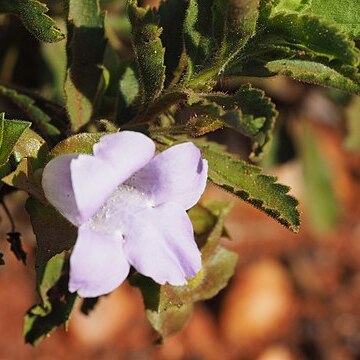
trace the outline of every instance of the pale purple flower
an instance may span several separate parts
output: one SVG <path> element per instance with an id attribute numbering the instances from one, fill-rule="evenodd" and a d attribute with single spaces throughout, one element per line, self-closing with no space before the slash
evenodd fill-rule
<path id="1" fill-rule="evenodd" d="M 155 145 L 151 139 L 140 133 L 128 131 L 123 131 L 118 133 L 106 135 L 93 147 L 93 155 L 79 154 L 62 155 L 51 160 L 44 169 L 42 183 L 46 198 L 62 215 L 78 228 L 78 237 L 70 258 L 70 271 L 69 290 L 83 297 L 95 297 L 112 291 L 125 280 L 131 265 L 140 273 L 151 278 L 160 284 L 185 285 L 188 278 L 194 277 L 201 268 L 201 255 L 194 240 L 193 228 L 186 211 L 197 203 L 206 186 L 207 172 L 207 161 L 202 159 L 200 150 L 190 142 L 176 145 L 155 156 Z"/>

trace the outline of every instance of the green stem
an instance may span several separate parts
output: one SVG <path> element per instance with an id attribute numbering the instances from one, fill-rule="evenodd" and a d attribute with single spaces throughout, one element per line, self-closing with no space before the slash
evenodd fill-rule
<path id="1" fill-rule="evenodd" d="M 133 123 L 137 124 L 145 122 L 149 124 L 156 120 L 157 116 L 167 110 L 172 106 L 177 104 L 182 101 L 187 99 L 188 95 L 182 91 L 175 91 L 170 93 L 165 94 L 148 107 L 146 110 L 135 119 L 134 119 Z"/>
<path id="2" fill-rule="evenodd" d="M 186 86 L 188 86 L 192 88 L 205 88 L 203 87 L 210 82 L 211 79 L 214 83 L 215 86 L 216 82 L 216 77 L 217 77 L 219 73 L 219 69 L 217 68 L 211 68 L 203 71 L 198 74 L 194 77 L 193 77 L 186 82 Z"/>

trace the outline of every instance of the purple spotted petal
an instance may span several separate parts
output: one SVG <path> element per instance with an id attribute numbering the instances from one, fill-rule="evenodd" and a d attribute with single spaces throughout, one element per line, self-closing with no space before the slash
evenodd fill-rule
<path id="1" fill-rule="evenodd" d="M 151 139 L 140 133 L 127 131 L 102 136 L 101 141 L 94 146 L 94 155 L 64 155 L 51 160 L 45 168 L 43 176 L 43 183 L 45 194 L 50 203 L 55 207 L 67 218 L 76 225 L 82 224 L 97 212 L 101 206 L 120 184 L 150 161 L 154 155 L 155 145 Z M 63 197 L 65 191 L 67 195 Z"/>
<path id="2" fill-rule="evenodd" d="M 122 237 L 120 236 L 97 233 L 86 225 L 84 225 L 79 228 L 78 238 L 72 253 L 70 260 L 70 273 L 69 288 L 70 292 L 77 292 L 82 297 L 95 297 L 106 294 L 112 291 L 122 283 L 126 278 L 129 272 L 130 266 L 125 257 L 123 250 Z"/>
<path id="3" fill-rule="evenodd" d="M 193 228 L 190 220 L 185 210 L 180 206 L 174 203 L 167 203 L 154 208 L 148 208 L 136 214 L 131 222 L 127 223 L 124 234 L 124 249 L 125 255 L 130 263 L 137 271 L 146 276 L 150 277 L 158 283 L 163 284 L 167 282 L 172 285 L 186 285 L 186 279 L 194 277 L 201 268 L 201 255 L 194 240 Z"/>
<path id="4" fill-rule="evenodd" d="M 43 189 L 46 197 L 53 206 L 66 218 L 75 225 L 79 225 L 81 222 L 81 218 L 75 199 L 71 179 L 70 166 L 71 162 L 79 156 L 71 153 L 71 155 L 64 155 L 55 158 L 48 163 L 43 172 L 42 181 Z"/>
<path id="5" fill-rule="evenodd" d="M 195 205 L 204 191 L 206 186 L 207 174 L 208 168 L 207 161 L 202 159 L 200 150 L 192 143 L 188 142 L 174 146 L 163 152 L 158 155 L 153 159 L 131 179 L 131 184 L 136 187 L 140 188 L 151 196 L 156 205 L 171 201 L 181 205 L 184 209 L 188 209 Z"/>

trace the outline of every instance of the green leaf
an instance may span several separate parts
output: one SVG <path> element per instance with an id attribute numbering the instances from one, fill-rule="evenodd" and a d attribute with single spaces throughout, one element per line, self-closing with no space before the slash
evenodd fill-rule
<path id="1" fill-rule="evenodd" d="M 186 64 L 184 51 L 185 49 L 183 37 L 183 26 L 185 18 L 186 8 L 186 4 L 184 1 L 174 0 L 162 0 L 160 4 L 158 12 L 160 17 L 160 25 L 163 30 L 161 34 L 161 40 L 165 50 L 166 79 L 168 84 L 172 81 L 176 83 L 180 78 L 182 72 Z"/>
<path id="2" fill-rule="evenodd" d="M 213 13 L 213 20 L 214 34 L 218 42 L 219 53 L 216 55 L 220 64 L 220 71 L 222 71 L 233 58 L 237 56 L 249 40 L 255 33 L 258 18 L 259 0 L 247 0 L 243 1 L 233 0 L 214 0 L 212 9 Z"/>
<path id="3" fill-rule="evenodd" d="M 192 312 L 193 304 L 191 303 L 182 303 L 178 302 L 173 304 L 169 300 L 162 286 L 156 283 L 151 279 L 137 273 L 130 278 L 130 284 L 139 288 L 141 291 L 143 297 L 147 317 L 151 325 L 156 331 L 160 335 L 161 339 L 165 338 L 181 330 L 186 324 Z"/>
<path id="4" fill-rule="evenodd" d="M 203 260 L 207 261 L 212 256 L 214 251 L 219 244 L 219 240 L 221 236 L 224 236 L 225 226 L 225 219 L 232 207 L 231 203 L 224 201 L 211 201 L 203 204 L 198 204 L 189 210 L 188 213 L 194 228 L 195 238 L 197 243 L 201 250 Z"/>
<path id="5" fill-rule="evenodd" d="M 190 77 L 194 74 L 196 74 L 203 69 L 205 63 L 213 52 L 214 48 L 214 41 L 211 23 L 212 15 L 211 8 L 214 0 L 190 0 L 186 14 L 184 25 L 184 37 L 186 53 L 188 57 L 188 77 Z"/>
<path id="6" fill-rule="evenodd" d="M 93 145 L 99 141 L 101 137 L 107 133 L 82 133 L 80 134 L 74 135 L 58 143 L 51 151 L 49 155 L 50 159 L 57 156 L 67 154 L 81 154 L 83 153 L 88 154 L 92 154 Z"/>
<path id="7" fill-rule="evenodd" d="M 10 155 L 11 155 L 16 144 L 26 129 L 30 127 L 31 123 L 25 121 L 13 120 L 5 120 L 5 113 L 0 113 L 0 166 L 4 165 L 9 159 Z"/>
<path id="8" fill-rule="evenodd" d="M 340 1 L 332 0 L 312 0 L 309 7 L 305 9 L 306 11 L 326 18 L 335 22 L 338 26 L 352 38 L 360 38 L 360 2 L 357 0 L 344 0 Z"/>
<path id="9" fill-rule="evenodd" d="M 51 73 L 51 77 L 48 81 L 44 88 L 44 93 L 51 99 L 63 105 L 65 97 L 64 88 L 65 78 L 66 58 L 66 42 L 58 42 L 56 43 L 48 44 L 44 44 L 41 48 L 41 53 L 44 60 Z"/>
<path id="10" fill-rule="evenodd" d="M 226 190 L 232 193 L 261 210 L 294 232 L 298 232 L 300 225 L 300 216 L 297 207 L 298 201 L 288 194 L 290 187 L 277 183 L 277 177 L 269 176 L 262 174 L 261 168 L 249 164 L 243 161 L 236 159 L 232 156 L 225 153 L 218 145 L 214 145 L 200 141 L 194 141 L 197 146 L 201 149 L 203 157 L 208 160 L 209 168 L 208 176 L 211 181 Z"/>
<path id="11" fill-rule="evenodd" d="M 196 240 L 201 248 L 202 256 L 202 269 L 196 277 L 190 280 L 186 286 L 179 286 L 177 287 L 168 285 L 160 286 L 150 279 L 138 274 L 133 275 L 130 280 L 132 285 L 139 287 L 143 294 L 146 311 L 149 321 L 162 338 L 166 337 L 181 329 L 187 321 L 191 313 L 194 302 L 211 298 L 226 286 L 231 276 L 233 275 L 238 258 L 236 254 L 226 249 L 218 243 L 224 231 L 224 218 L 229 210 L 229 204 L 216 202 L 208 204 L 205 206 L 198 205 L 189 212 L 189 216 L 193 222 L 196 235 Z"/>
<path id="12" fill-rule="evenodd" d="M 37 245 L 35 265 L 36 266 L 38 283 L 39 284 L 45 270 L 46 264 L 52 257 L 63 252 L 65 250 L 70 250 L 75 243 L 77 236 L 77 229 L 70 223 L 59 213 L 54 208 L 49 205 L 44 205 L 35 199 L 30 197 L 26 203 L 26 210 L 30 216 L 30 218 L 36 238 Z"/>
<path id="13" fill-rule="evenodd" d="M 279 12 L 264 21 L 259 28 L 258 34 L 252 40 L 249 44 L 241 60 L 252 58 L 264 61 L 278 60 L 286 58 L 290 59 L 309 60 L 322 63 L 332 68 L 340 70 L 342 66 L 357 67 L 360 61 L 359 52 L 354 43 L 333 24 L 326 21 L 317 16 L 307 14 L 289 13 Z"/>
<path id="14" fill-rule="evenodd" d="M 124 63 L 122 67 L 119 79 L 119 87 L 118 104 L 117 115 L 119 124 L 124 124 L 130 121 L 136 114 L 138 110 L 140 98 L 140 87 L 139 80 L 136 74 L 136 65 L 133 63 Z"/>
<path id="15" fill-rule="evenodd" d="M 244 54 L 237 58 L 227 69 L 226 75 L 255 76 L 271 76 L 275 74 L 289 74 L 296 79 L 323 85 L 336 87 L 343 90 L 357 93 L 360 82 L 359 66 L 360 58 L 360 52 L 352 41 L 333 24 L 323 20 L 317 16 L 305 14 L 279 12 L 262 21 L 258 34 L 249 42 Z"/>
<path id="16" fill-rule="evenodd" d="M 278 0 L 260 0 L 259 5 L 259 23 L 258 25 L 262 26 L 264 21 L 265 21 L 269 18 L 274 7 L 274 4 L 278 3 Z M 291 1 L 293 0 L 289 0 Z"/>
<path id="17" fill-rule="evenodd" d="M 334 0 L 309 0 L 305 1 L 301 0 L 279 0 L 273 10 L 274 11 L 291 10 L 300 12 L 304 12 L 317 15 L 333 22 L 345 33 L 352 38 L 360 38 L 360 2 L 357 0 L 344 0 L 340 1 Z"/>
<path id="18" fill-rule="evenodd" d="M 55 42 L 64 39 L 65 35 L 57 28 L 54 20 L 45 13 L 49 10 L 46 5 L 36 0 L 2 0 L 0 3 L 0 13 L 12 13 L 19 16 L 25 27 L 35 36 L 41 41 L 50 42 Z"/>
<path id="19" fill-rule="evenodd" d="M 139 93 L 140 97 L 140 104 L 146 106 L 160 95 L 164 85 L 165 75 L 164 56 L 165 50 L 162 45 L 160 37 L 162 29 L 159 26 L 159 18 L 153 9 L 147 8 L 145 9 L 137 6 L 137 0 L 130 0 L 128 10 L 130 19 L 132 26 L 132 37 L 137 71 L 137 75 L 140 85 Z"/>
<path id="20" fill-rule="evenodd" d="M 295 11 L 299 12 L 309 7 L 309 3 L 313 0 L 272 0 L 274 6 L 273 6 L 272 10 L 273 12 L 280 11 Z"/>
<path id="21" fill-rule="evenodd" d="M 311 61 L 285 59 L 270 61 L 266 64 L 266 69 L 270 71 L 270 73 L 289 76 L 297 80 L 319 85 L 333 87 L 348 92 L 359 94 L 360 92 L 360 82 L 355 82 L 350 78 L 325 65 Z"/>
<path id="22" fill-rule="evenodd" d="M 76 294 L 72 294 L 67 290 L 68 282 L 68 255 L 65 251 L 51 258 L 46 264 L 38 285 L 40 297 L 43 302 L 30 308 L 27 313 L 24 320 L 24 327 L 23 331 L 26 343 L 34 345 L 47 336 L 57 327 L 68 322 L 76 299 Z"/>
<path id="23" fill-rule="evenodd" d="M 338 213 L 339 205 L 334 194 L 333 179 L 334 174 L 331 173 L 327 157 L 324 155 L 319 143 L 314 133 L 314 129 L 310 125 L 305 123 L 302 129 L 299 139 L 299 148 L 303 167 L 303 171 L 306 189 L 307 207 L 309 221 L 317 232 L 323 233 L 332 229 L 335 225 L 338 218 Z"/>
<path id="24" fill-rule="evenodd" d="M 44 204 L 47 203 L 41 185 L 41 172 L 37 171 L 45 166 L 48 149 L 44 140 L 31 129 L 26 129 L 16 144 L 13 150 L 13 157 L 18 166 L 13 172 L 9 171 L 3 174 L 0 174 L 0 180 L 8 185 L 27 192 L 32 195 Z"/>
<path id="25" fill-rule="evenodd" d="M 48 148 L 45 140 L 32 130 L 28 128 L 22 135 L 16 144 L 13 151 L 14 160 L 18 163 L 25 158 L 31 159 L 31 166 L 34 171 L 45 166 L 46 157 L 48 153 Z"/>
<path id="26" fill-rule="evenodd" d="M 125 68 L 124 72 L 120 79 L 119 83 L 120 89 L 120 93 L 122 94 L 124 103 L 126 107 L 128 107 L 132 105 L 137 97 L 139 93 L 139 85 L 135 72 L 133 68 L 129 66 Z"/>
<path id="27" fill-rule="evenodd" d="M 185 129 L 181 129 L 180 133 L 189 133 L 193 137 L 203 136 L 208 133 L 215 131 L 224 127 L 224 121 L 221 119 L 215 118 L 206 114 L 202 114 L 198 115 L 196 115 L 191 117 L 189 121 L 186 124 Z M 168 134 L 173 133 L 169 128 Z"/>
<path id="28" fill-rule="evenodd" d="M 214 122 L 221 120 L 225 125 L 235 130 L 252 139 L 253 147 L 250 158 L 255 161 L 259 161 L 269 146 L 272 137 L 272 133 L 277 116 L 277 112 L 275 106 L 262 90 L 255 89 L 248 85 L 244 85 L 233 95 L 227 95 L 223 93 L 212 93 L 207 95 L 203 94 L 199 95 L 195 93 L 189 99 L 189 103 L 197 106 L 201 105 L 202 110 L 209 114 L 213 119 Z"/>
<path id="29" fill-rule="evenodd" d="M 318 17 L 306 14 L 288 13 L 279 13 L 269 19 L 267 23 L 267 27 L 266 31 L 269 35 L 267 39 L 270 45 L 274 44 L 274 39 L 277 45 L 289 46 L 306 52 L 310 52 L 320 57 L 326 57 L 329 61 L 338 60 L 345 64 L 357 66 L 359 63 L 359 50 L 357 50 L 354 43 L 350 40 L 340 31 L 330 23 L 325 22 Z"/>
<path id="30" fill-rule="evenodd" d="M 67 251 L 62 252 L 53 256 L 47 262 L 42 275 L 38 283 L 38 287 L 39 295 L 44 307 L 48 307 L 50 305 L 47 295 L 49 291 L 58 281 L 62 275 L 68 256 Z"/>
<path id="31" fill-rule="evenodd" d="M 103 65 L 103 61 L 106 43 L 104 32 L 104 27 L 105 15 L 100 11 L 99 0 L 66 0 L 67 14 L 68 41 L 67 45 L 68 61 L 65 85 L 66 101 L 66 105 L 72 125 L 72 131 L 76 132 L 89 122 L 96 110 L 97 105 L 106 85 L 106 70 Z"/>
<path id="32" fill-rule="evenodd" d="M 186 48 L 186 52 L 189 57 L 188 76 L 188 80 L 187 84 L 193 88 L 203 88 L 209 86 L 215 85 L 216 79 L 224 70 L 229 63 L 239 55 L 249 40 L 255 33 L 258 16 L 259 0 L 248 0 L 244 1 L 228 0 L 214 0 L 210 1 L 200 0 L 189 1 L 189 5 L 184 25 L 184 35 Z"/>
<path id="33" fill-rule="evenodd" d="M 8 99 L 12 102 L 26 114 L 35 126 L 44 137 L 53 137 L 57 138 L 60 134 L 60 131 L 55 126 L 51 124 L 51 118 L 44 112 L 40 108 L 35 105 L 35 101 L 30 97 L 26 95 L 21 94 L 17 91 L 13 89 L 8 88 L 4 86 L 0 85 L 0 96 L 6 97 Z"/>
<path id="34" fill-rule="evenodd" d="M 40 179 L 34 175 L 34 171 L 32 167 L 30 158 L 23 158 L 18 165 L 15 171 L 12 172 L 6 176 L 1 179 L 4 183 L 8 185 L 24 191 L 32 195 L 42 203 L 46 203 L 46 199 L 43 192 L 41 185 Z"/>

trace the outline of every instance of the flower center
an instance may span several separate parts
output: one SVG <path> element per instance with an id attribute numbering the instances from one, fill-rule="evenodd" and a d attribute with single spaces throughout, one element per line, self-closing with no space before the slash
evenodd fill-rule
<path id="1" fill-rule="evenodd" d="M 146 208 L 153 207 L 154 205 L 149 196 L 140 190 L 126 183 L 119 186 L 92 218 L 89 221 L 89 225 L 94 231 L 107 234 L 115 234 L 121 237 L 125 240 L 127 229 L 134 220 L 138 212 Z"/>

